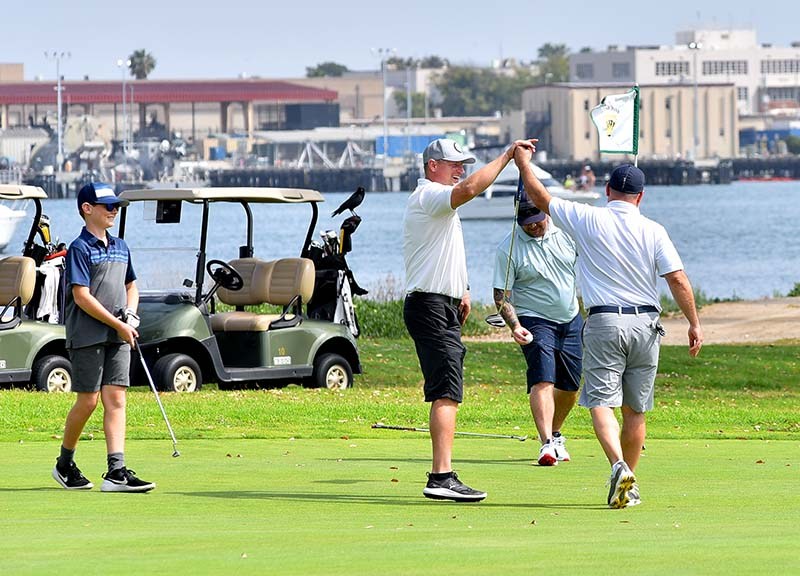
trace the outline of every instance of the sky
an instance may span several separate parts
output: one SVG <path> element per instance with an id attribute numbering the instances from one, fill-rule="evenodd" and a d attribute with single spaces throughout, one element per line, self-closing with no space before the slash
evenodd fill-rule
<path id="1" fill-rule="evenodd" d="M 41 0 L 37 1 L 3 0 L 0 62 L 23 62 L 26 80 L 56 78 L 56 63 L 45 58 L 44 51 L 68 52 L 71 56 L 61 61 L 61 74 L 67 79 L 117 80 L 123 73 L 116 63 L 138 49 L 145 49 L 157 59 L 152 79 L 223 78 L 239 77 L 286 78 L 305 76 L 306 69 L 326 60 L 340 63 L 352 70 L 377 70 L 380 62 L 379 49 L 394 50 L 401 58 L 440 55 L 455 64 L 487 65 L 499 58 L 536 59 L 538 48 L 546 43 L 565 44 L 574 52 L 586 46 L 603 51 L 609 45 L 672 45 L 676 31 L 702 27 L 755 28 L 760 42 L 784 47 L 800 40 L 800 0 L 775 0 L 764 4 L 734 0 L 674 0 L 654 2 L 516 1 L 466 0 L 447 2 L 412 0 L 389 2 L 338 0 L 236 0 L 224 1 L 138 0 L 131 2 Z"/>

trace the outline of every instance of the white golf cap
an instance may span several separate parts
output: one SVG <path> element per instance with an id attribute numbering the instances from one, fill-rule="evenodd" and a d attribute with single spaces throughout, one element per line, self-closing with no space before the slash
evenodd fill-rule
<path id="1" fill-rule="evenodd" d="M 423 153 L 423 163 L 427 165 L 428 160 L 443 160 L 455 162 L 461 162 L 467 164 L 471 164 L 476 162 L 476 158 L 470 154 L 463 151 L 458 143 L 449 139 L 438 139 L 429 143 Z"/>

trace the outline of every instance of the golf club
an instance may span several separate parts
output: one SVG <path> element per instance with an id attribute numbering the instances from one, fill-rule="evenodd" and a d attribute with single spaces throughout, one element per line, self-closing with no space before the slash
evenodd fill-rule
<path id="1" fill-rule="evenodd" d="M 501 302 L 501 308 L 506 300 L 506 294 L 508 287 L 508 280 L 510 271 L 511 259 L 514 243 L 518 212 L 522 194 L 524 194 L 524 185 L 522 176 L 520 172 L 517 191 L 514 197 L 514 213 L 511 234 L 511 241 L 507 258 L 507 267 L 505 277 L 503 293 L 503 298 Z M 506 323 L 499 311 L 489 315 L 484 319 L 488 324 L 494 327 L 502 328 L 506 327 Z"/>
<path id="2" fill-rule="evenodd" d="M 495 438 L 512 439 L 520 441 L 524 441 L 529 437 L 526 435 L 524 436 L 512 435 L 492 434 L 456 431 L 455 435 L 491 438 Z M 374 429 L 384 429 L 408 431 L 421 432 L 429 432 L 429 428 L 421 428 L 386 425 L 382 423 L 376 423 L 371 426 Z"/>
<path id="3" fill-rule="evenodd" d="M 139 356 L 142 366 L 147 377 L 150 388 L 154 394 L 162 415 L 167 427 L 172 440 L 174 450 L 172 456 L 175 457 L 179 457 L 180 453 L 177 448 L 177 441 L 170 423 L 149 370 L 144 359 L 138 339 L 135 339 L 135 346 Z"/>

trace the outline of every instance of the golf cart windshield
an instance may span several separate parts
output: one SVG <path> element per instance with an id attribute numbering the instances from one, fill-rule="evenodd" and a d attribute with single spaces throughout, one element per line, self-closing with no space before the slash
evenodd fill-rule
<path id="1" fill-rule="evenodd" d="M 119 197 L 131 201 L 121 216 L 120 233 L 126 240 L 131 250 L 140 290 L 196 290 L 195 299 L 199 300 L 202 285 L 211 286 L 204 264 L 209 260 L 218 259 L 227 262 L 239 257 L 256 254 L 263 259 L 275 259 L 290 256 L 301 256 L 307 245 L 310 226 L 315 226 L 318 212 L 316 204 L 325 200 L 316 190 L 272 188 L 174 188 L 130 190 L 122 192 Z"/>

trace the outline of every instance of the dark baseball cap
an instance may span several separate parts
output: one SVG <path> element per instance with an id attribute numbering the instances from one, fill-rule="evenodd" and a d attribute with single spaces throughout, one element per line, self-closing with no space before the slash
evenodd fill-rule
<path id="1" fill-rule="evenodd" d="M 472 155 L 462 150 L 459 144 L 452 140 L 448 139 L 437 139 L 428 144 L 423 153 L 423 163 L 427 165 L 428 160 L 445 160 L 455 162 L 461 162 L 467 164 L 471 164 L 476 162 L 476 158 Z"/>
<path id="2" fill-rule="evenodd" d="M 94 182 L 84 185 L 79 191 L 77 197 L 77 202 L 79 210 L 83 203 L 117 205 L 121 207 L 129 205 L 129 201 L 119 198 L 115 193 L 113 187 L 108 184 L 98 182 Z"/>
<path id="3" fill-rule="evenodd" d="M 538 209 L 538 208 L 526 198 L 521 200 L 518 208 L 517 219 L 518 225 L 523 226 L 540 222 L 546 218 L 546 214 Z"/>
<path id="4" fill-rule="evenodd" d="M 623 164 L 614 169 L 611 174 L 608 184 L 610 188 L 616 191 L 629 194 L 638 194 L 642 192 L 645 184 L 645 177 L 643 172 L 636 166 L 629 164 Z"/>

